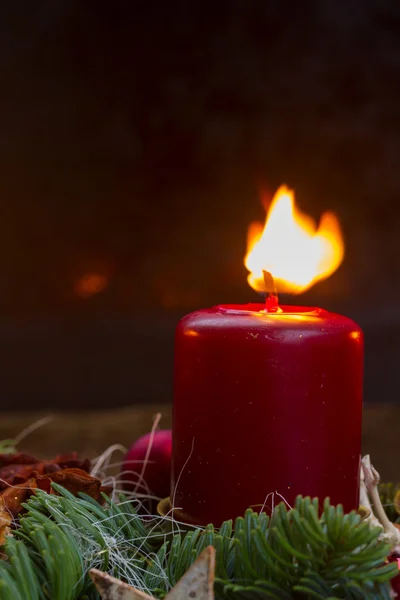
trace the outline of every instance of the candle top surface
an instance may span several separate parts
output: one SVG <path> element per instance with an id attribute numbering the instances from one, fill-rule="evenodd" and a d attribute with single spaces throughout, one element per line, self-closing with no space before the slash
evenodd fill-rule
<path id="1" fill-rule="evenodd" d="M 224 314 L 247 314 L 247 313 L 260 315 L 308 315 L 318 317 L 323 313 L 328 314 L 328 312 L 317 307 L 285 305 L 280 305 L 277 312 L 268 312 L 265 308 L 265 304 L 259 303 L 250 303 L 246 304 L 239 304 L 219 305 L 215 306 L 210 309 L 205 309 L 213 312 L 218 311 Z"/>
<path id="2" fill-rule="evenodd" d="M 317 307 L 282 305 L 277 312 L 266 312 L 264 304 L 256 303 L 219 305 L 188 314 L 181 320 L 180 325 L 189 332 L 218 328 L 235 329 L 247 328 L 252 329 L 269 329 L 312 330 L 321 332 L 346 331 L 355 332 L 361 336 L 361 328 L 349 318 L 339 314 L 330 312 Z"/>

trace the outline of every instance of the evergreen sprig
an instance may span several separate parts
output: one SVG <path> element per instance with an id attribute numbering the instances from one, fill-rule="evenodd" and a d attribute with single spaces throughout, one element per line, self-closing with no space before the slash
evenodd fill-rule
<path id="1" fill-rule="evenodd" d="M 391 548 L 379 539 L 380 528 L 372 529 L 354 512 L 345 515 L 340 506 L 332 507 L 327 499 L 321 512 L 317 500 L 298 497 L 294 509 L 287 509 L 283 503 L 277 506 L 271 518 L 248 510 L 243 518 L 225 522 L 217 531 L 211 524 L 204 529 L 196 528 L 185 533 L 167 535 L 162 531 L 163 518 L 148 522 L 137 514 L 132 505 L 122 498 L 119 504 L 109 501 L 103 506 L 87 496 L 77 498 L 54 483 L 58 496 L 39 491 L 25 505 L 26 510 L 14 537 L 9 537 L 2 549 L 8 558 L 0 561 L 0 600 L 98 600 L 98 595 L 88 576 L 89 568 L 97 567 L 159 598 L 163 598 L 186 571 L 206 546 L 213 545 L 216 549 L 217 561 L 215 591 L 217 600 L 310 599 L 390 600 L 390 579 L 398 573 L 397 565 L 385 563 Z"/>
<path id="2" fill-rule="evenodd" d="M 146 559 L 154 550 L 152 543 L 153 538 L 131 503 L 117 504 L 108 499 L 105 508 L 88 496 L 76 497 L 56 483 L 53 487 L 60 495 L 51 495 L 39 490 L 23 505 L 27 512 L 20 519 L 20 526 L 14 533 L 14 537 L 8 537 L 2 549 L 8 560 L 0 560 L 0 600 L 98 600 L 99 596 L 88 575 L 90 569 L 96 567 L 118 577 L 127 577 L 141 585 L 140 572 Z"/>
<path id="3" fill-rule="evenodd" d="M 298 497 L 294 509 L 288 510 L 283 502 L 276 507 L 271 521 L 265 513 L 260 514 L 248 510 L 243 518 L 236 519 L 234 529 L 231 522 L 225 522 L 218 532 L 210 525 L 202 533 L 198 530 L 187 533 L 184 538 L 174 538 L 167 559 L 167 569 L 172 585 L 178 580 L 207 544 L 212 544 L 216 549 L 217 563 L 216 598 L 221 599 L 244 600 L 260 600 L 268 598 L 287 600 L 308 598 L 323 599 L 343 598 L 357 600 L 378 598 L 385 600 L 390 598 L 389 580 L 398 573 L 396 565 L 385 563 L 391 547 L 378 539 L 381 530 L 377 528 L 372 529 L 354 512 L 345 515 L 341 506 L 332 507 L 327 499 L 320 517 L 318 500 Z"/>
<path id="4" fill-rule="evenodd" d="M 341 506 L 333 507 L 326 499 L 321 517 L 317 499 L 298 497 L 294 509 L 288 510 L 282 502 L 276 509 L 269 524 L 266 517 L 260 517 L 248 510 L 245 518 L 236 520 L 234 537 L 238 540 L 228 579 L 223 579 L 218 582 L 221 597 L 239 600 L 251 597 L 288 599 L 295 598 L 313 598 L 317 599 L 348 598 L 356 600 L 380 598 L 390 599 L 390 588 L 387 582 L 399 571 L 384 562 L 391 548 L 379 540 L 380 528 L 371 529 L 367 523 L 360 523 L 360 517 L 354 512 L 345 515 Z"/>

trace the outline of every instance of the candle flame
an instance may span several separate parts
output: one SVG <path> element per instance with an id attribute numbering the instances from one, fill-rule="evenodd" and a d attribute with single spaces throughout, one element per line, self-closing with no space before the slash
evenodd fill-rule
<path id="1" fill-rule="evenodd" d="M 265 290 L 263 271 L 271 273 L 274 278 L 278 291 L 297 294 L 305 291 L 317 282 L 330 276 L 340 265 L 344 256 L 344 243 L 339 222 L 336 216 L 329 211 L 322 214 L 318 228 L 310 217 L 300 212 L 295 204 L 294 192 L 285 186 L 281 186 L 276 193 L 268 210 L 265 223 L 255 222 L 250 225 L 248 232 L 247 253 L 245 257 L 245 265 L 249 271 L 248 282 L 253 289 L 261 292 Z"/>

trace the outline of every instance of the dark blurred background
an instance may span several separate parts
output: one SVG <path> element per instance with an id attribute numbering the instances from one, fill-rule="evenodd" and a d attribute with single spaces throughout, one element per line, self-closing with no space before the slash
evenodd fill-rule
<path id="1" fill-rule="evenodd" d="M 173 331 L 180 316 L 197 308 L 224 302 L 254 301 L 258 296 L 248 287 L 243 263 L 247 227 L 251 220 L 264 218 L 260 193 L 272 193 L 283 181 L 295 189 L 299 206 L 317 219 L 326 208 L 337 212 L 345 234 L 346 258 L 337 273 L 302 296 L 299 302 L 342 312 L 358 321 L 366 335 L 365 402 L 397 402 L 400 382 L 400 271 L 399 250 L 400 204 L 400 4 L 395 0 L 249 0 L 143 2 L 138 0 L 6 0 L 0 5 L 0 403 L 3 408 L 85 408 L 171 401 Z"/>

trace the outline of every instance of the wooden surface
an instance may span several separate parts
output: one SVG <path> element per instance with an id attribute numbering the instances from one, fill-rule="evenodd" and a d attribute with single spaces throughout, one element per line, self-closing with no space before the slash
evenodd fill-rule
<path id="1" fill-rule="evenodd" d="M 55 454 L 75 450 L 82 454 L 91 458 L 97 456 L 112 444 L 130 445 L 136 438 L 150 430 L 156 413 L 162 413 L 160 428 L 169 428 L 171 424 L 171 405 L 148 405 L 105 411 L 89 411 L 62 413 L 56 413 L 53 420 L 43 427 L 33 432 L 21 442 L 20 448 L 43 457 L 50 457 Z M 398 452 L 400 448 L 400 409 L 388 406 L 365 407 L 363 429 L 363 453 L 369 453 L 373 463 L 380 473 L 383 480 L 400 481 L 400 466 L 398 460 Z M 26 427 L 42 417 L 51 414 L 49 411 L 33 412 L 2 413 L 0 421 L 0 439 L 15 437 Z M 337 439 L 339 445 L 342 432 L 338 431 Z"/>

